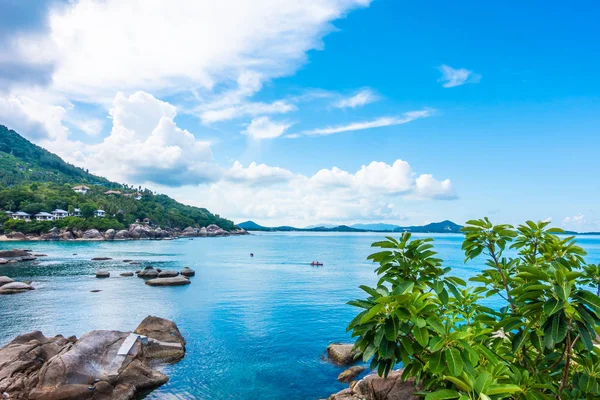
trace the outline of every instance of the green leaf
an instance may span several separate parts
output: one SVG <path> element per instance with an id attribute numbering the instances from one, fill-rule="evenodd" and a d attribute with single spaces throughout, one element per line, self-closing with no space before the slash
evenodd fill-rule
<path id="1" fill-rule="evenodd" d="M 511 384 L 494 384 L 489 386 L 486 390 L 486 394 L 489 395 L 506 394 L 510 394 L 520 392 L 522 392 L 522 390 L 519 386 Z"/>
<path id="2" fill-rule="evenodd" d="M 564 303 L 554 298 L 550 298 L 549 300 L 545 302 L 543 307 L 544 313 L 546 316 L 550 316 L 557 312 L 559 310 L 563 308 Z"/>
<path id="3" fill-rule="evenodd" d="M 552 336 L 555 343 L 560 343 L 565 339 L 567 332 L 567 323 L 563 315 L 564 314 L 557 314 L 553 316 L 552 327 Z"/>
<path id="4" fill-rule="evenodd" d="M 381 311 L 384 307 L 382 304 L 375 304 L 361 319 L 361 323 L 363 324 L 369 321 Z"/>
<path id="5" fill-rule="evenodd" d="M 448 368 L 450 372 L 453 376 L 458 376 L 462 373 L 464 365 L 459 351 L 455 348 L 447 348 L 445 351 L 445 355 Z"/>
<path id="6" fill-rule="evenodd" d="M 391 317 L 385 320 L 385 336 L 388 341 L 396 341 L 397 334 L 397 330 L 394 317 Z"/>
<path id="7" fill-rule="evenodd" d="M 492 376 L 490 373 L 486 372 L 481 372 L 476 379 L 474 386 L 475 391 L 478 393 L 484 392 L 485 388 L 490 384 L 492 383 Z"/>
<path id="8" fill-rule="evenodd" d="M 412 291 L 412 290 L 414 286 L 414 282 L 400 282 L 394 289 L 392 293 L 392 296 L 397 296 L 402 295 L 408 292 Z"/>
<path id="9" fill-rule="evenodd" d="M 376 298 L 380 297 L 381 296 L 376 290 L 365 285 L 362 285 L 358 287 L 360 288 L 367 293 L 372 296 Z"/>
<path id="10" fill-rule="evenodd" d="M 600 298 L 592 293 L 584 290 L 581 290 L 577 292 L 577 296 L 581 303 L 591 308 L 598 313 L 600 310 Z"/>
<path id="11" fill-rule="evenodd" d="M 442 390 L 438 390 L 435 392 L 429 393 L 425 398 L 425 400 L 447 400 L 456 399 L 460 397 L 460 395 L 457 391 L 450 389 L 440 389 Z"/>
<path id="12" fill-rule="evenodd" d="M 471 389 L 467 383 L 460 379 L 452 376 L 444 376 L 444 380 L 447 380 L 453 383 L 455 386 L 464 391 L 470 391 Z"/>
<path id="13" fill-rule="evenodd" d="M 413 330 L 413 334 L 418 343 L 423 347 L 427 347 L 429 340 L 429 333 L 427 328 L 425 327 L 420 328 L 416 327 Z"/>

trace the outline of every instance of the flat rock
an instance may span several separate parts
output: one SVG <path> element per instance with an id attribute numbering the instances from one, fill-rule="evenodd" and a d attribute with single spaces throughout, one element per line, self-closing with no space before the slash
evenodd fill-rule
<path id="1" fill-rule="evenodd" d="M 365 369 L 365 367 L 361 366 L 354 366 L 347 369 L 338 375 L 338 381 L 345 383 L 348 383 L 352 381 L 362 373 Z"/>
<path id="2" fill-rule="evenodd" d="M 0 286 L 0 295 L 7 294 L 15 294 L 24 292 L 32 290 L 34 290 L 34 288 L 28 284 L 23 282 L 11 282 Z"/>
<path id="3" fill-rule="evenodd" d="M 190 280 L 185 277 L 181 276 L 165 278 L 157 278 L 146 281 L 146 285 L 155 286 L 177 286 L 190 284 Z"/>
<path id="4" fill-rule="evenodd" d="M 108 257 L 95 257 L 90 260 L 96 261 L 99 261 L 112 260 L 112 258 Z"/>
<path id="5" fill-rule="evenodd" d="M 186 277 L 193 276 L 195 275 L 195 271 L 192 269 L 188 267 L 184 267 L 181 271 L 181 275 L 186 276 Z"/>
<path id="6" fill-rule="evenodd" d="M 106 278 L 110 277 L 110 272 L 106 270 L 101 269 L 96 271 L 96 278 Z"/>
<path id="7" fill-rule="evenodd" d="M 415 387 L 414 380 L 403 381 L 401 377 L 402 370 L 391 371 L 387 378 L 380 377 L 376 374 L 372 374 L 365 377 L 349 388 L 339 392 L 330 396 L 328 400 L 418 400 L 423 398 L 413 395 L 419 390 Z"/>
<path id="8" fill-rule="evenodd" d="M 357 349 L 353 350 L 353 344 L 330 344 L 327 348 L 327 356 L 329 360 L 333 363 L 341 366 L 350 365 L 355 362 L 355 358 L 359 352 Z"/>
<path id="9" fill-rule="evenodd" d="M 160 271 L 158 275 L 159 278 L 175 277 L 179 275 L 179 272 L 175 270 L 167 270 L 163 271 Z"/>
<path id="10" fill-rule="evenodd" d="M 33 256 L 38 257 L 45 257 L 48 255 L 46 254 L 33 254 Z"/>
<path id="11" fill-rule="evenodd" d="M 119 274 L 121 275 L 119 276 L 126 277 L 130 277 L 134 275 L 134 273 L 132 272 L 124 272 Z"/>
<path id="12" fill-rule="evenodd" d="M 139 273 L 138 272 L 138 277 L 145 278 L 155 278 L 158 276 L 159 272 L 152 267 L 147 267 Z"/>
<path id="13" fill-rule="evenodd" d="M 154 343 L 151 340 L 146 356 L 153 359 L 158 359 L 174 361 L 182 358 L 185 354 L 185 346 L 186 342 L 175 323 L 169 320 L 153 316 L 147 316 L 140 324 L 134 332 L 138 334 L 143 335 L 156 340 L 159 343 Z"/>
<path id="14" fill-rule="evenodd" d="M 14 280 L 6 276 L 0 276 L 0 287 L 9 283 L 15 282 L 14 281 Z"/>
<path id="15" fill-rule="evenodd" d="M 10 249 L 12 250 L 8 250 L 0 251 L 0 258 L 13 258 L 26 256 L 30 256 L 29 252 L 26 250 L 14 249 Z"/>

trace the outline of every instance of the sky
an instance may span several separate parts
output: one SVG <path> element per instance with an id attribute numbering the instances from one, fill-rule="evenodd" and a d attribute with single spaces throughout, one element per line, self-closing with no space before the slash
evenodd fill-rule
<path id="1" fill-rule="evenodd" d="M 597 2 L 517 1 L 410 2 L 390 0 L 169 0 L 0 0 L 0 122 L 72 163 L 118 182 L 144 186 L 241 223 L 249 219 L 265 226 L 368 223 L 421 224 L 449 219 L 458 223 L 488 215 L 494 222 L 518 224 L 528 220 L 551 220 L 555 226 L 578 231 L 600 231 L 600 131 L 600 6 Z"/>

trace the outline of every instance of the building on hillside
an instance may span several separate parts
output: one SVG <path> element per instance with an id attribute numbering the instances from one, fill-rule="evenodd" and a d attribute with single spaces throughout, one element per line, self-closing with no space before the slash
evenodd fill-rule
<path id="1" fill-rule="evenodd" d="M 52 213 L 54 220 L 58 220 L 63 219 L 69 216 L 69 212 L 61 209 L 55 209 Z"/>
<path id="2" fill-rule="evenodd" d="M 34 215 L 37 221 L 50 221 L 54 220 L 54 215 L 46 212 L 40 212 Z"/>
<path id="3" fill-rule="evenodd" d="M 138 201 L 142 199 L 142 194 L 138 192 L 135 195 L 134 199 Z"/>
<path id="4" fill-rule="evenodd" d="M 31 219 L 31 215 L 27 213 L 20 211 L 18 211 L 14 213 L 13 212 L 12 217 L 13 219 L 27 221 L 28 223 Z"/>
<path id="5" fill-rule="evenodd" d="M 144 218 L 143 220 L 144 224 L 148 225 L 149 223 L 150 225 L 150 221 L 149 218 Z"/>
<path id="6" fill-rule="evenodd" d="M 106 195 L 121 195 L 121 191 L 117 190 L 116 191 L 110 190 L 107 191 L 103 193 Z"/>
<path id="7" fill-rule="evenodd" d="M 103 210 L 96 210 L 94 213 L 95 217 L 104 218 L 106 216 L 106 212 Z"/>
<path id="8" fill-rule="evenodd" d="M 81 210 L 79 208 L 75 208 L 73 212 L 74 213 L 70 213 L 70 216 L 79 217 L 83 216 L 82 215 Z"/>
<path id="9" fill-rule="evenodd" d="M 12 217 L 13 214 L 15 214 L 11 211 L 5 211 L 5 214 L 10 217 Z"/>
<path id="10" fill-rule="evenodd" d="M 78 193 L 85 194 L 90 191 L 90 188 L 86 186 L 83 185 L 73 186 L 72 190 Z"/>

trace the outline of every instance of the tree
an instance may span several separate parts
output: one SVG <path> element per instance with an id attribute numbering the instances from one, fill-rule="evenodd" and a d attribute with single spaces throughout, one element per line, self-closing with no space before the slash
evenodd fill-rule
<path id="1" fill-rule="evenodd" d="M 385 377 L 399 362 L 404 364 L 403 378 L 414 377 L 416 384 L 420 384 L 426 400 L 443 399 L 595 399 L 600 397 L 600 351 L 594 344 L 600 320 L 600 298 L 587 288 L 596 287 L 600 279 L 597 267 L 592 268 L 584 261 L 585 251 L 576 244 L 574 237 L 559 237 L 560 229 L 547 229 L 548 222 L 529 222 L 516 228 L 509 225 L 494 225 L 486 218 L 467 222 L 463 247 L 467 261 L 484 256 L 486 268 L 469 280 L 477 286 L 468 287 L 462 279 L 448 275 L 451 269 L 442 267 L 442 260 L 436 258 L 431 239 L 411 240 L 411 233 L 404 233 L 399 240 L 390 237 L 372 245 L 382 249 L 368 258 L 380 265 L 375 272 L 381 277 L 376 287 L 360 286 L 369 296 L 349 303 L 362 309 L 349 325 L 364 361 L 372 359 L 370 367 Z M 479 300 L 491 296 L 498 297 L 502 307 L 494 309 L 481 305 Z"/>
<path id="2" fill-rule="evenodd" d="M 86 218 L 90 218 L 94 216 L 94 212 L 98 209 L 95 203 L 87 202 L 81 206 L 81 209 L 82 217 Z"/>

